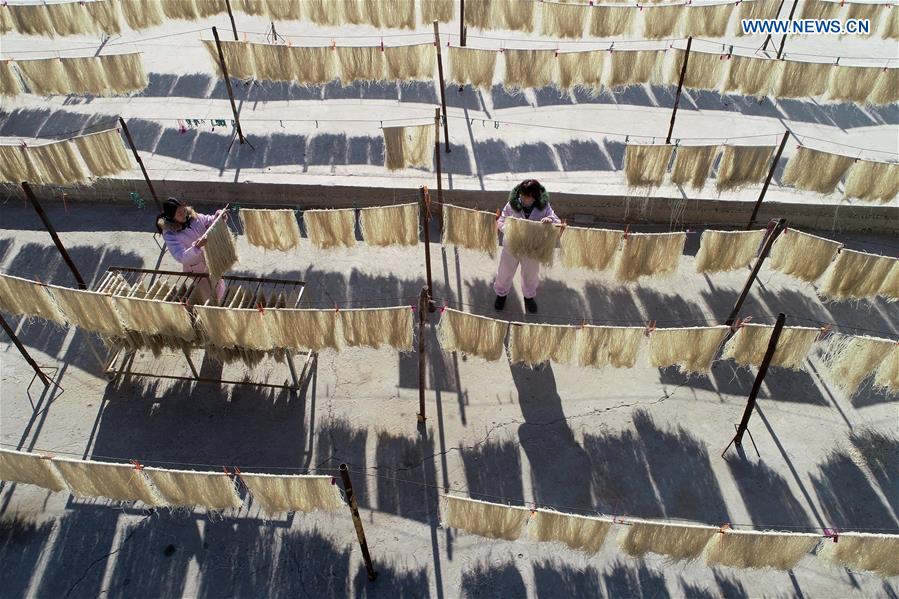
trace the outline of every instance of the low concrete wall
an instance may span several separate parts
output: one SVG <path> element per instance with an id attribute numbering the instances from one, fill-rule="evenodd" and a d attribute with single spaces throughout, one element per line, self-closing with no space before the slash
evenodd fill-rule
<path id="1" fill-rule="evenodd" d="M 417 189 L 348 186 L 194 181 L 153 181 L 159 199 L 171 196 L 199 204 L 209 203 L 271 206 L 282 205 L 306 209 L 321 208 L 362 207 L 389 203 L 414 201 L 418 194 Z M 688 226 L 695 225 L 745 226 L 751 216 L 753 202 L 655 197 L 592 195 L 553 193 L 552 198 L 553 210 L 571 223 L 620 223 Z M 890 233 L 899 232 L 899 211 L 898 207 L 763 202 L 756 220 L 760 224 L 775 218 L 787 218 L 790 225 L 812 229 Z M 144 180 L 102 179 L 92 186 L 68 188 L 33 186 L 42 201 L 130 202 L 130 192 L 137 191 L 152 208 L 153 203 Z M 506 191 L 445 190 L 444 200 L 461 206 L 491 210 L 501 208 L 507 197 Z M 6 186 L 2 195 L 24 197 L 20 187 Z M 436 192 L 432 190 L 432 198 L 436 200 Z"/>

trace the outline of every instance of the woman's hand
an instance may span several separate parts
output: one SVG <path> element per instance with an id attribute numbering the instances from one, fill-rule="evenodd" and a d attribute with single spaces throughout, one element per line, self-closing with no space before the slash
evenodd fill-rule
<path id="1" fill-rule="evenodd" d="M 201 248 L 205 247 L 208 241 L 209 240 L 205 237 L 199 239 L 192 245 L 197 248 Z"/>
<path id="2" fill-rule="evenodd" d="M 540 222 L 543 223 L 551 223 L 552 221 L 553 220 L 549 217 L 543 217 Z"/>

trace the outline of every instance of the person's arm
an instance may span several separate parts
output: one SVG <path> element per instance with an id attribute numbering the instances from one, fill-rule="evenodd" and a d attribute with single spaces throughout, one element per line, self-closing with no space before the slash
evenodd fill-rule
<path id="1" fill-rule="evenodd" d="M 547 202 L 546 208 L 546 212 L 545 216 L 541 220 L 541 222 L 551 222 L 555 224 L 561 224 L 561 220 L 554 212 L 550 204 Z"/>
<path id="2" fill-rule="evenodd" d="M 193 245 L 185 245 L 176 233 L 169 231 L 164 231 L 163 236 L 168 250 L 174 259 L 182 264 L 195 262 L 203 251 Z"/>
<path id="3" fill-rule="evenodd" d="M 509 202 L 504 207 L 498 219 L 496 224 L 497 228 L 500 232 L 504 232 L 505 221 L 509 217 L 513 217 L 513 211 Z"/>
<path id="4" fill-rule="evenodd" d="M 222 210 L 217 210 L 214 214 L 210 214 L 196 213 L 197 220 L 203 225 L 204 229 L 208 229 L 213 223 Z"/>

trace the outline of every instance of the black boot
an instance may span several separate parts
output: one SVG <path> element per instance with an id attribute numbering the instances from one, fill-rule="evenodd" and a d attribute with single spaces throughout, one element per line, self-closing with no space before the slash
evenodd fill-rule
<path id="1" fill-rule="evenodd" d="M 503 310 L 506 302 L 507 296 L 501 296 L 497 295 L 495 300 L 494 305 L 495 310 L 499 311 Z"/>
<path id="2" fill-rule="evenodd" d="M 528 313 L 538 313 L 538 307 L 535 298 L 524 298 L 525 307 Z"/>

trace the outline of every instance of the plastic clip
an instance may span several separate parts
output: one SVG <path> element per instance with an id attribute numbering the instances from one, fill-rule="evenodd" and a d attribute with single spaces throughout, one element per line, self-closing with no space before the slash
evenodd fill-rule
<path id="1" fill-rule="evenodd" d="M 839 538 L 839 533 L 838 529 L 834 528 L 824 528 L 823 531 L 824 537 L 828 539 L 832 539 L 834 543 L 837 543 Z"/>
<path id="2" fill-rule="evenodd" d="M 383 37 L 381 37 L 380 40 L 380 48 L 381 52 L 384 52 L 385 50 L 383 39 Z"/>
<path id="3" fill-rule="evenodd" d="M 336 51 L 336 41 L 333 39 L 332 38 L 331 49 L 332 51 Z"/>
<path id="4" fill-rule="evenodd" d="M 656 320 L 650 320 L 647 324 L 645 332 L 647 336 L 654 331 L 655 331 L 656 327 Z"/>
<path id="5" fill-rule="evenodd" d="M 730 523 L 724 523 L 719 527 L 718 532 L 718 533 L 723 534 L 725 534 L 727 530 L 732 530 L 732 527 Z"/>
<path id="6" fill-rule="evenodd" d="M 831 326 L 827 324 L 825 324 L 820 327 L 820 330 L 817 339 L 819 341 L 823 339 L 830 331 L 831 330 Z"/>
<path id="7" fill-rule="evenodd" d="M 140 471 L 145 467 L 140 463 L 140 462 L 135 459 L 129 460 L 132 465 L 133 465 L 135 470 Z"/>
<path id="8" fill-rule="evenodd" d="M 264 305 L 260 302 L 257 302 L 257 310 L 258 310 L 260 314 L 264 315 L 265 313 L 265 309 Z"/>
<path id="9" fill-rule="evenodd" d="M 626 225 L 623 234 L 623 239 L 626 240 L 627 240 L 629 233 L 629 225 Z"/>

